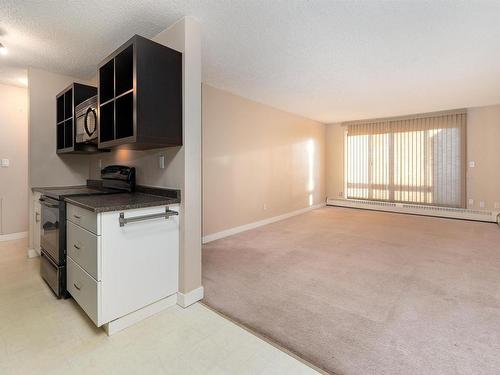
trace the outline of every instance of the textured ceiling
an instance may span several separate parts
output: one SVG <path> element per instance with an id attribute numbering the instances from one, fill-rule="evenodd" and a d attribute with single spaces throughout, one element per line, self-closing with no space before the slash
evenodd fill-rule
<path id="1" fill-rule="evenodd" d="M 1 0 L 0 5 L 0 41 L 11 50 L 7 57 L 0 57 L 0 64 L 23 67 L 32 66 L 85 79 L 94 75 L 97 63 L 135 32 L 150 38 L 184 15 L 193 16 L 201 22 L 203 35 L 203 82 L 279 108 L 325 122 L 329 122 L 500 103 L 500 1 L 460 1 L 344 1 L 319 0 L 147 1 L 118 0 L 82 1 L 17 1 Z"/>

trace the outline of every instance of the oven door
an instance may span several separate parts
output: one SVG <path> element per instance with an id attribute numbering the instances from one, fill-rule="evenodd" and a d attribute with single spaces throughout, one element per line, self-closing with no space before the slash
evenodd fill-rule
<path id="1" fill-rule="evenodd" d="M 65 289 L 65 280 L 64 282 L 65 267 L 55 265 L 51 259 L 50 259 L 42 249 L 40 261 L 40 271 L 42 277 L 53 291 L 58 298 L 62 297 Z"/>
<path id="2" fill-rule="evenodd" d="M 60 256 L 60 244 L 59 240 L 60 224 L 60 218 L 59 201 L 45 196 L 40 197 L 41 209 L 41 247 L 47 255 L 49 255 L 56 264 L 59 265 L 61 257 Z"/>

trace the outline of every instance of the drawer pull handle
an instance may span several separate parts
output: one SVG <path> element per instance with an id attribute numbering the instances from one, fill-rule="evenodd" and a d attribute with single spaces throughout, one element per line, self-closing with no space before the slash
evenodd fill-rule
<path id="1" fill-rule="evenodd" d="M 80 220 L 81 218 L 81 217 L 77 215 L 73 215 L 74 218 Z"/>
<path id="2" fill-rule="evenodd" d="M 73 283 L 74 287 L 79 291 L 81 290 L 81 287 L 77 286 L 77 284 L 75 283 Z"/>
<path id="3" fill-rule="evenodd" d="M 127 218 L 124 217 L 124 213 L 122 212 L 120 213 L 119 218 L 119 226 L 122 227 L 127 224 L 130 223 L 148 220 L 160 218 L 168 219 L 170 216 L 174 216 L 179 215 L 179 213 L 175 211 L 169 210 L 167 206 L 166 209 L 164 213 L 161 213 L 145 215 Z"/>
<path id="4" fill-rule="evenodd" d="M 81 247 L 75 244 L 73 245 L 75 249 L 80 250 L 81 248 Z"/>

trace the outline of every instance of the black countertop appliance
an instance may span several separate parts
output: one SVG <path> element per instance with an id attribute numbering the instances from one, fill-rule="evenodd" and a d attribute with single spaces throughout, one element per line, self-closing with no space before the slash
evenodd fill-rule
<path id="1" fill-rule="evenodd" d="M 105 188 L 117 189 L 129 192 L 133 192 L 135 190 L 136 182 L 136 175 L 134 167 L 129 167 L 117 165 L 112 165 L 104 168 L 101 172 L 102 183 L 102 187 Z"/>

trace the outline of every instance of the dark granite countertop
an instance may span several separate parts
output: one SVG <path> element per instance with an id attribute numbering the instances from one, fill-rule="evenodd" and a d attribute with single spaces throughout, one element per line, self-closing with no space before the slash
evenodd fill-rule
<path id="1" fill-rule="evenodd" d="M 162 196 L 138 192 L 133 193 L 122 193 L 103 195 L 80 196 L 64 198 L 66 202 L 89 210 L 97 213 L 104 212 L 124 210 L 167 205 L 180 203 L 180 199 L 177 197 Z"/>
<path id="2" fill-rule="evenodd" d="M 35 187 L 31 189 L 34 191 L 39 192 L 44 195 L 54 199 L 61 200 L 67 197 L 74 196 L 78 196 L 100 194 L 109 194 L 120 193 L 122 192 L 113 189 L 99 188 L 91 186 L 82 185 L 80 186 L 72 186 L 50 187 Z"/>
<path id="3" fill-rule="evenodd" d="M 87 187 L 87 185 L 72 185 L 70 186 L 61 186 L 43 187 L 32 187 L 32 191 L 43 192 L 48 190 L 61 189 L 75 189 Z"/>

